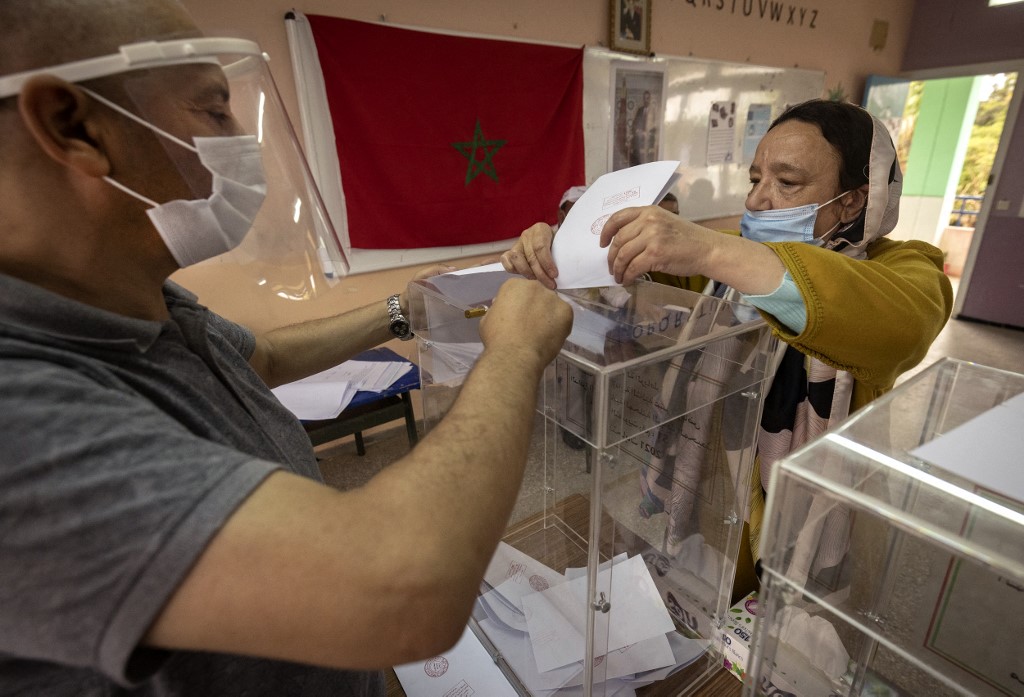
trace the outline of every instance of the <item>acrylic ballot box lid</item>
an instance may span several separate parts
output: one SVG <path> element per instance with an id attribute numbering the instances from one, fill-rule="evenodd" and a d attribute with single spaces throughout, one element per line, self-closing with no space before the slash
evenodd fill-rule
<path id="1" fill-rule="evenodd" d="M 771 475 L 762 545 L 762 591 L 745 694 L 928 694 L 1024 695 L 1024 490 L 1024 376 L 946 358 L 918 374 L 832 430 L 777 464 Z"/>
<path id="2" fill-rule="evenodd" d="M 722 665 L 715 641 L 730 605 L 748 495 L 755 432 L 776 340 L 753 308 L 731 300 L 642 281 L 628 288 L 594 289 L 564 293 L 574 312 L 573 333 L 542 377 L 525 480 L 504 537 L 485 576 L 472 625 L 521 695 L 610 695 L 634 689 L 638 695 L 686 695 Z M 425 428 L 429 431 L 447 411 L 480 351 L 478 308 L 487 308 L 508 276 L 502 271 L 428 279 L 410 284 L 411 319 L 418 343 Z"/>

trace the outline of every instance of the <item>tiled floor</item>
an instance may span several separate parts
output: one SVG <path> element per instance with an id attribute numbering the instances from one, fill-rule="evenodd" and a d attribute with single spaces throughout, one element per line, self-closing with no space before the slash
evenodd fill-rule
<path id="1" fill-rule="evenodd" d="M 901 378 L 902 381 L 942 358 L 946 357 L 975 362 L 987 366 L 1024 374 L 1024 330 L 994 326 L 968 320 L 951 319 L 931 347 L 926 358 L 921 364 Z"/>
<path id="2" fill-rule="evenodd" d="M 986 366 L 1024 374 L 1024 329 L 1019 329 L 995 326 L 969 320 L 950 319 L 931 347 L 924 361 L 919 365 L 901 377 L 898 383 L 903 381 L 940 359 L 946 357 L 974 362 Z M 958 278 L 952 278 L 955 292 L 958 286 Z"/>

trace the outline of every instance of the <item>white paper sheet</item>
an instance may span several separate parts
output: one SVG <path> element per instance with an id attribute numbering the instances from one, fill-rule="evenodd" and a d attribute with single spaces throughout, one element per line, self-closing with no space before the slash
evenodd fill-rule
<path id="1" fill-rule="evenodd" d="M 323 380 L 341 380 L 355 384 L 360 391 L 380 392 L 386 390 L 402 377 L 412 370 L 412 364 L 408 362 L 388 361 L 372 361 L 350 360 L 305 380 L 314 381 L 321 375 Z"/>
<path id="2" fill-rule="evenodd" d="M 635 556 L 598 574 L 598 586 L 610 588 L 611 612 L 598 615 L 601 634 L 607 631 L 609 652 L 664 634 L 674 629 L 674 625 L 645 564 L 640 556 Z M 587 578 L 583 577 L 553 587 L 547 591 L 524 596 L 523 604 L 537 665 L 542 672 L 583 660 L 586 619 L 590 604 L 587 598 Z"/>
<path id="3" fill-rule="evenodd" d="M 272 391 L 282 404 L 301 420 L 322 420 L 335 418 L 346 408 L 359 390 L 378 392 L 384 391 L 412 369 L 412 363 L 393 361 L 366 361 L 350 360 L 301 380 L 276 387 Z"/>
<path id="4" fill-rule="evenodd" d="M 488 618 L 503 629 L 520 633 L 525 636 L 528 629 L 525 617 L 521 609 L 515 607 L 508 601 L 495 589 L 481 595 L 478 600 Z"/>
<path id="5" fill-rule="evenodd" d="M 462 343 L 429 341 L 430 356 L 429 361 L 422 364 L 421 369 L 429 371 L 431 382 L 436 385 L 443 385 L 447 384 L 456 385 L 461 384 L 483 351 L 484 347 L 482 342 L 468 343 Z"/>
<path id="6" fill-rule="evenodd" d="M 609 680 L 601 684 L 602 693 L 603 697 L 636 697 L 636 694 L 630 683 L 620 679 Z M 581 686 L 567 686 L 554 691 L 542 692 L 537 692 L 534 697 L 585 697 L 583 687 Z"/>
<path id="7" fill-rule="evenodd" d="M 732 162 L 735 143 L 736 119 L 736 103 L 732 101 L 712 102 L 709 118 L 707 160 L 706 164 L 709 166 L 726 164 Z"/>
<path id="8" fill-rule="evenodd" d="M 623 648 L 608 652 L 606 656 L 598 656 L 597 660 L 608 665 L 603 667 L 605 679 L 610 681 L 616 679 L 633 679 L 636 674 L 674 666 L 675 662 L 673 651 L 667 636 L 663 634 Z M 568 686 L 582 684 L 582 676 L 577 676 Z M 595 673 L 599 672 L 595 667 Z"/>
<path id="9" fill-rule="evenodd" d="M 482 273 L 489 273 L 506 270 L 500 262 L 495 262 L 490 264 L 469 267 L 450 272 L 443 275 L 455 276 L 466 275 L 470 275 Z"/>
<path id="10" fill-rule="evenodd" d="M 571 581 L 587 575 L 587 567 L 568 567 L 563 574 L 566 580 Z M 628 553 L 622 552 L 610 560 L 601 563 L 598 568 L 599 572 L 603 571 L 628 559 Z"/>
<path id="11" fill-rule="evenodd" d="M 514 606 L 522 611 L 521 598 L 527 594 L 542 591 L 564 581 L 563 576 L 532 557 L 503 542 L 500 542 L 485 572 L 484 581 L 497 591 Z"/>
<path id="12" fill-rule="evenodd" d="M 357 391 L 356 386 L 345 382 L 317 383 L 295 382 L 279 386 L 272 391 L 281 403 L 299 419 L 311 421 L 332 419 L 338 416 L 353 399 Z"/>
<path id="13" fill-rule="evenodd" d="M 1024 448 L 1024 392 L 985 412 L 943 435 L 913 450 L 911 454 L 976 483 L 987 489 L 1024 503 L 1024 469 L 1021 465 L 1021 454 Z"/>
<path id="14" fill-rule="evenodd" d="M 587 308 L 573 300 L 570 296 L 562 294 L 562 299 L 569 304 L 573 312 L 573 325 L 566 344 L 574 345 L 600 355 L 604 354 L 608 334 L 616 330 L 620 326 L 618 321 Z"/>
<path id="15" fill-rule="evenodd" d="M 744 163 L 752 162 L 756 153 L 756 148 L 760 141 L 767 132 L 771 122 L 771 104 L 750 104 L 747 113 L 747 120 L 744 130 L 742 157 Z"/>
<path id="16" fill-rule="evenodd" d="M 707 651 L 710 646 L 710 641 L 690 639 L 674 631 L 666 634 L 673 653 L 673 661 L 672 665 L 655 670 L 638 673 L 629 683 L 636 687 L 659 681 L 688 666 L 694 662 Z"/>
<path id="17" fill-rule="evenodd" d="M 526 635 L 505 630 L 489 620 L 481 620 L 478 624 L 515 672 L 518 679 L 534 693 L 554 690 L 573 680 L 582 670 L 582 664 L 573 664 L 543 673 L 539 672 L 534 657 L 530 642 Z"/>
<path id="18" fill-rule="evenodd" d="M 441 656 L 395 667 L 395 672 L 408 697 L 470 697 L 474 695 L 493 697 L 516 697 L 518 695 L 468 626 L 456 646 Z"/>
<path id="19" fill-rule="evenodd" d="M 658 161 L 608 173 L 598 178 L 574 205 L 559 229 L 552 246 L 552 255 L 559 274 L 555 282 L 560 289 L 596 287 L 618 285 L 608 271 L 607 250 L 599 246 L 601 229 L 612 214 L 624 208 L 651 205 L 658 202 L 679 176 L 676 172 L 679 161 Z"/>

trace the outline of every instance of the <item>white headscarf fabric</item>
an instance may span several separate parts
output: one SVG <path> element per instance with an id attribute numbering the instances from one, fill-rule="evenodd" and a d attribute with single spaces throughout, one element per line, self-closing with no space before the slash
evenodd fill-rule
<path id="1" fill-rule="evenodd" d="M 864 238 L 860 246 L 865 246 L 876 239 L 885 236 L 895 228 L 898 219 L 903 177 L 892 140 L 886 127 L 879 119 L 872 115 L 873 133 L 868 173 L 869 181 L 868 203 L 865 218 L 865 227 Z M 893 170 L 895 175 L 892 182 L 888 182 L 889 174 Z"/>
<path id="2" fill-rule="evenodd" d="M 765 490 L 776 462 L 846 418 L 850 411 L 855 380 L 849 372 L 837 369 L 812 356 L 802 354 L 793 346 L 785 346 L 765 403 L 765 409 L 795 415 L 793 423 L 771 425 L 773 420 L 762 418 L 757 447 L 758 466 L 751 494 L 750 537 L 752 551 L 758 559 Z M 868 199 L 864 219 L 864 236 L 854 244 L 845 240 L 840 231 L 828 246 L 853 259 L 866 259 L 866 247 L 895 229 L 902 187 L 902 175 L 891 138 L 883 123 L 872 115 L 873 133 L 868 166 Z M 805 525 L 796 542 L 786 570 L 787 577 L 801 583 L 811 575 L 840 563 L 849 549 L 851 515 L 849 510 L 820 494 L 814 494 L 806 502 L 809 524 Z M 893 181 L 889 181 L 890 172 L 894 173 Z"/>
<path id="3" fill-rule="evenodd" d="M 559 208 L 566 203 L 569 202 L 575 203 L 583 195 L 587 189 L 587 186 L 573 186 L 565 191 L 559 203 Z"/>
<path id="4" fill-rule="evenodd" d="M 851 243 L 844 239 L 843 232 L 839 230 L 827 246 L 836 248 L 840 253 L 856 258 L 866 258 L 866 248 L 874 241 L 886 235 L 895 228 L 898 220 L 903 177 L 892 140 L 884 124 L 877 118 L 869 114 L 873 124 L 873 132 L 868 167 L 868 199 L 864 219 L 864 230 L 862 238 L 857 243 Z M 889 181 L 890 171 L 894 174 L 893 181 Z M 845 241 L 849 242 L 845 245 L 839 245 Z"/>

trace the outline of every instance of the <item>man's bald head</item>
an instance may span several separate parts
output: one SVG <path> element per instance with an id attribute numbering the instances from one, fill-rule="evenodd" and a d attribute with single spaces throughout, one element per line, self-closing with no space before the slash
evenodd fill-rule
<path id="1" fill-rule="evenodd" d="M 31 0 L 0 0 L 0 44 L 5 48 L 0 54 L 0 76 L 113 53 L 122 45 L 141 41 L 180 38 L 198 35 L 197 28 L 184 8 L 174 0 Z"/>
<path id="2" fill-rule="evenodd" d="M 148 40 L 160 40 L 192 37 L 200 34 L 189 14 L 177 0 L 31 0 L 0 0 L 0 76 L 8 75 L 116 53 L 121 45 Z M 16 95 L 0 99 L 0 129 L 10 133 L 10 119 L 17 119 L 17 99 Z M 116 94 L 123 77 L 114 76 L 89 82 L 95 87 L 109 86 L 108 93 Z M 7 154 L 6 144 L 0 140 L 0 159 Z"/>

